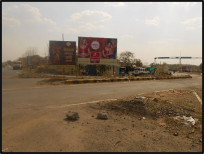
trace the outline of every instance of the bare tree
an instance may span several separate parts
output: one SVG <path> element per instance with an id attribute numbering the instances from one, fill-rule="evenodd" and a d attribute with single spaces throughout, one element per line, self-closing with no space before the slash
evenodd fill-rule
<path id="1" fill-rule="evenodd" d="M 30 49 L 29 47 L 23 55 L 23 57 L 31 56 L 36 55 L 37 55 L 37 49 L 34 47 L 30 47 Z"/>
<path id="2" fill-rule="evenodd" d="M 44 53 L 45 57 L 49 57 L 49 53 L 50 55 L 49 51 L 50 53 L 49 49 L 50 51 L 50 45 L 48 41 L 46 44 L 45 51 Z"/>
<path id="3" fill-rule="evenodd" d="M 37 48 L 33 47 L 29 47 L 22 56 L 23 57 L 18 58 L 18 60 L 22 61 L 22 62 L 24 66 L 28 66 L 28 62 L 29 64 L 31 62 L 31 58 L 34 56 L 37 56 Z M 29 58 L 29 63 L 28 61 Z"/>

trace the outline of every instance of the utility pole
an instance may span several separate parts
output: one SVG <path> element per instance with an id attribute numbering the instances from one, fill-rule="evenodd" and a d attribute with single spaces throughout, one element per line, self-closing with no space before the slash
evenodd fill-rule
<path id="1" fill-rule="evenodd" d="M 62 34 L 62 39 L 64 42 L 64 34 Z"/>
<path id="2" fill-rule="evenodd" d="M 180 52 L 180 56 L 179 60 L 180 66 L 180 70 L 182 73 L 182 69 L 181 60 L 181 50 Z"/>

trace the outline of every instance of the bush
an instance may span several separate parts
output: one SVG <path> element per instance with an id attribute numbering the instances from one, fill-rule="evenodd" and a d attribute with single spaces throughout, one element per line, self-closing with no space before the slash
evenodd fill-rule
<path id="1" fill-rule="evenodd" d="M 35 69 L 35 73 L 44 73 L 48 74 L 63 75 L 75 75 L 75 69 L 71 68 L 71 70 L 69 66 L 65 67 L 67 66 L 58 66 L 54 67 L 56 66 L 42 65 L 44 66 L 39 66 Z"/>

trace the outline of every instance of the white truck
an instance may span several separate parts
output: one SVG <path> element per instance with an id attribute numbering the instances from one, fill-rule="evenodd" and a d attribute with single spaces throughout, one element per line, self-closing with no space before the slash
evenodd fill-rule
<path id="1" fill-rule="evenodd" d="M 146 68 L 142 67 L 138 67 L 133 69 L 135 70 L 132 72 L 133 77 L 134 76 L 138 76 L 141 75 L 150 74 L 150 71 Z"/>
<path id="2" fill-rule="evenodd" d="M 17 70 L 20 69 L 21 71 L 22 67 L 22 62 L 20 61 L 16 61 L 14 62 L 13 63 L 13 70 Z"/>

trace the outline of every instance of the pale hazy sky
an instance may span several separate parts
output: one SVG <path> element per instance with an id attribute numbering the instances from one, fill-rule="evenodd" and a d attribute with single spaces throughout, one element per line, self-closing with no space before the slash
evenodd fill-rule
<path id="1" fill-rule="evenodd" d="M 35 47 L 39 55 L 44 56 L 48 54 L 48 46 L 49 40 L 62 40 L 62 32 L 64 35 L 64 41 L 75 41 L 78 45 L 78 36 L 93 37 L 117 38 L 118 44 L 118 57 L 121 52 L 126 51 L 132 51 L 137 59 L 141 59 L 143 63 L 149 64 L 153 62 L 155 57 L 166 56 L 164 57 L 179 56 L 183 56 L 202 57 L 202 2 L 2 2 L 2 61 L 10 60 L 14 60 L 23 55 L 28 48 Z M 182 63 L 187 64 L 194 64 L 198 65 L 203 61 L 200 59 L 196 59 L 192 60 L 182 60 Z M 168 60 L 161 60 L 170 64 L 175 63 L 179 63 L 179 60 Z"/>

